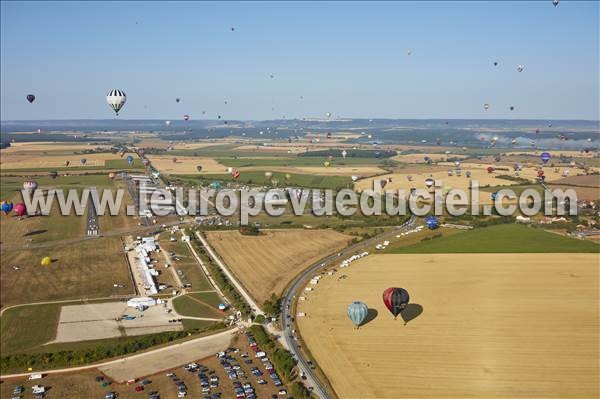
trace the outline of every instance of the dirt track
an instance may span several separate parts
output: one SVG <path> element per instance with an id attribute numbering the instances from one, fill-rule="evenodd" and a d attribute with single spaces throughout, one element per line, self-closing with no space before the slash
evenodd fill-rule
<path id="1" fill-rule="evenodd" d="M 125 382 L 129 380 L 146 376 L 190 362 L 205 358 L 229 347 L 234 330 L 228 330 L 223 332 L 178 344 L 172 345 L 146 353 L 131 356 L 127 358 L 108 363 L 98 368 L 104 373 L 118 382 Z"/>
<path id="2" fill-rule="evenodd" d="M 597 398 L 599 394 L 599 279 L 597 254 L 438 254 L 434 255 L 371 255 L 332 276 L 325 276 L 305 301 L 300 301 L 298 311 L 306 313 L 307 317 L 297 317 L 300 332 L 310 350 L 341 398 L 500 398 Z M 416 316 L 404 327 L 402 319 L 395 320 L 382 303 L 381 292 L 389 286 L 400 286 L 409 289 L 412 303 L 423 307 L 420 316 L 418 306 L 412 305 L 409 315 Z M 363 300 L 372 310 L 372 319 L 356 331 L 346 315 L 346 307 L 352 300 Z M 341 274 L 349 277 L 338 281 Z"/>

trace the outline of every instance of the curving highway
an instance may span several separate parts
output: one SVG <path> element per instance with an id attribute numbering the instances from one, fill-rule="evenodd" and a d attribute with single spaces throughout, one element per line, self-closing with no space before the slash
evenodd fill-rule
<path id="1" fill-rule="evenodd" d="M 306 385 L 312 388 L 312 393 L 323 399 L 329 399 L 330 397 L 325 386 L 314 374 L 306 359 L 303 358 L 297 342 L 293 337 L 292 331 L 294 324 L 288 321 L 294 316 L 289 313 L 293 308 L 293 302 L 299 292 L 306 284 L 310 277 L 316 274 L 321 270 L 329 266 L 335 261 L 342 259 L 348 256 L 390 236 L 393 236 L 404 230 L 410 229 L 415 223 L 416 217 L 413 215 L 407 222 L 379 235 L 353 245 L 336 254 L 331 255 L 321 260 L 305 270 L 292 281 L 285 292 L 282 301 L 281 323 L 283 330 L 283 339 L 288 349 L 297 360 L 299 369 L 303 372 L 306 377 Z"/>

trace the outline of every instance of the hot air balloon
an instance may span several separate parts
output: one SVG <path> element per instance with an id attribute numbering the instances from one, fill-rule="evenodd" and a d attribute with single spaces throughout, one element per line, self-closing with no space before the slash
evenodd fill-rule
<path id="1" fill-rule="evenodd" d="M 268 171 L 264 173 L 264 176 L 268 179 L 270 179 L 272 176 L 272 172 Z"/>
<path id="2" fill-rule="evenodd" d="M 359 177 L 355 175 L 353 175 L 352 174 L 351 179 L 353 182 L 357 181 Z"/>
<path id="3" fill-rule="evenodd" d="M 211 188 L 216 189 L 214 190 L 219 190 L 221 187 L 221 182 L 217 180 L 217 181 L 212 182 L 211 184 Z"/>
<path id="4" fill-rule="evenodd" d="M 13 203 L 9 201 L 2 201 L 2 202 L 0 205 L 0 209 L 6 216 L 13 208 Z"/>
<path id="5" fill-rule="evenodd" d="M 187 121 L 190 119 L 190 116 L 186 114 L 186 115 L 183 116 L 183 118 L 186 122 Z"/>
<path id="6" fill-rule="evenodd" d="M 178 104 L 180 102 L 180 98 L 176 98 L 175 100 Z"/>
<path id="7" fill-rule="evenodd" d="M 201 172 L 203 167 L 200 165 L 199 164 L 196 168 L 198 172 Z"/>
<path id="8" fill-rule="evenodd" d="M 518 72 L 522 72 L 524 69 L 524 65 L 520 64 L 516 66 L 518 67 L 516 68 Z"/>
<path id="9" fill-rule="evenodd" d="M 432 178 L 428 178 L 425 180 L 425 184 L 427 188 L 431 188 L 434 184 L 434 179 Z"/>
<path id="10" fill-rule="evenodd" d="M 23 188 L 23 189 L 27 190 L 30 194 L 34 192 L 38 185 L 37 184 L 35 181 L 25 181 L 22 186 Z"/>
<path id="11" fill-rule="evenodd" d="M 235 169 L 234 169 L 232 173 L 232 177 L 235 179 L 238 179 L 240 175 L 240 174 L 239 170 Z"/>
<path id="12" fill-rule="evenodd" d="M 496 61 L 494 62 L 493 63 L 494 66 L 498 66 L 498 62 Z"/>
<path id="13" fill-rule="evenodd" d="M 540 156 L 540 158 L 545 165 L 548 161 L 549 161 L 551 157 L 550 153 L 546 152 L 543 152 Z"/>
<path id="14" fill-rule="evenodd" d="M 292 178 L 292 176 L 290 173 L 286 173 L 284 176 L 285 180 L 289 180 L 288 181 Z"/>
<path id="15" fill-rule="evenodd" d="M 65 165 L 67 168 L 70 164 L 70 161 L 68 160 L 65 161 Z"/>
<path id="16" fill-rule="evenodd" d="M 326 167 L 328 167 L 332 164 L 331 163 L 330 161 L 326 161 L 322 164 Z"/>
<path id="17" fill-rule="evenodd" d="M 26 98 L 29 103 L 33 103 L 35 99 L 35 95 L 31 94 L 28 94 L 26 97 Z"/>
<path id="18" fill-rule="evenodd" d="M 327 118 L 330 118 L 332 114 L 329 112 L 327 112 L 326 115 Z"/>
<path id="19" fill-rule="evenodd" d="M 484 105 L 484 109 L 487 110 L 488 110 L 490 106 L 488 105 L 490 104 L 485 103 Z"/>
<path id="20" fill-rule="evenodd" d="M 41 265 L 41 266 L 45 267 L 49 266 L 52 262 L 52 259 L 49 257 L 47 256 L 42 258 L 40 263 Z"/>
<path id="21" fill-rule="evenodd" d="M 86 158 L 82 158 L 81 160 L 80 158 L 80 163 L 81 165 L 85 165 L 87 161 L 87 160 Z"/>
<path id="22" fill-rule="evenodd" d="M 393 314 L 395 319 L 404 309 L 408 303 L 410 298 L 408 292 L 402 288 L 398 288 L 393 287 L 386 289 L 383 293 L 383 301 L 388 310 Z"/>
<path id="23" fill-rule="evenodd" d="M 428 216 L 425 220 L 426 224 L 429 229 L 435 229 L 439 227 L 439 219 L 435 216 Z"/>
<path id="24" fill-rule="evenodd" d="M 116 174 L 114 172 L 110 172 L 108 175 L 108 177 L 112 180 L 116 178 Z"/>
<path id="25" fill-rule="evenodd" d="M 559 5 L 560 0 L 552 0 L 552 3 L 554 6 L 555 7 Z"/>
<path id="26" fill-rule="evenodd" d="M 490 167 L 486 167 L 488 168 L 486 169 L 489 174 L 490 172 L 490 174 L 494 172 L 494 168 L 492 166 L 488 166 Z"/>
<path id="27" fill-rule="evenodd" d="M 126 159 L 127 161 L 129 166 L 132 166 L 134 162 L 134 160 L 133 156 L 129 155 L 129 157 L 128 155 Z"/>
<path id="28" fill-rule="evenodd" d="M 469 178 L 471 177 L 471 171 L 467 171 L 466 173 L 466 177 Z"/>
<path id="29" fill-rule="evenodd" d="M 515 107 L 514 106 L 510 106 L 509 109 L 510 111 L 514 111 Z"/>
<path id="30" fill-rule="evenodd" d="M 358 329 L 360 326 L 366 319 L 368 315 L 368 308 L 366 304 L 360 301 L 355 301 L 348 305 L 347 310 L 347 314 L 350 319 L 356 328 Z"/>
<path id="31" fill-rule="evenodd" d="M 410 55 L 408 56 L 412 55 L 412 50 L 410 49 L 407 50 L 407 55 Z"/>
<path id="32" fill-rule="evenodd" d="M 492 201 L 496 201 L 496 200 L 498 193 L 499 192 L 493 192 L 492 191 L 491 196 Z"/>
<path id="33" fill-rule="evenodd" d="M 50 173 L 49 171 L 49 175 L 52 179 L 56 179 L 58 175 L 58 172 L 56 171 L 51 171 Z"/>
<path id="34" fill-rule="evenodd" d="M 113 89 L 108 92 L 106 96 L 106 100 L 108 104 L 115 112 L 117 116 L 119 112 L 122 108 L 126 102 L 126 93 L 121 90 L 117 89 Z"/>
<path id="35" fill-rule="evenodd" d="M 344 159 L 345 159 L 347 155 L 347 151 L 346 150 L 342 150 L 341 154 Z"/>
<path id="36" fill-rule="evenodd" d="M 173 163 L 177 163 L 177 158 L 175 157 L 173 157 L 172 160 Z"/>
<path id="37" fill-rule="evenodd" d="M 165 124 L 168 128 L 171 124 L 171 121 L 170 120 L 166 120 L 168 121 L 165 121 Z"/>
<path id="38" fill-rule="evenodd" d="M 27 213 L 25 204 L 23 203 L 16 203 L 13 208 L 13 212 L 18 216 L 23 216 Z"/>

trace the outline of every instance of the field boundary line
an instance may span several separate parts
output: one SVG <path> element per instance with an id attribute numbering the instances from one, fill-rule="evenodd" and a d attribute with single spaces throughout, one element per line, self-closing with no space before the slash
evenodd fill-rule
<path id="1" fill-rule="evenodd" d="M 200 232 L 196 231 L 195 234 L 202 244 L 208 253 L 211 258 L 215 261 L 216 265 L 220 268 L 247 303 L 249 304 L 252 309 L 252 312 L 258 315 L 263 315 L 265 314 L 239 281 L 235 277 L 232 272 L 228 269 L 223 261 L 219 258 L 211 247 L 206 239 Z"/>

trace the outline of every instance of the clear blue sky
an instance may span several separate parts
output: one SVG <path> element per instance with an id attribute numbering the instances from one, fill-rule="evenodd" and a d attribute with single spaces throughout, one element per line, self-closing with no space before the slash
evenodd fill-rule
<path id="1" fill-rule="evenodd" d="M 224 3 L 168 2 L 1 2 L 1 119 L 49 119 L 112 118 L 104 97 L 109 88 L 123 89 L 129 97 L 120 118 L 176 119 L 187 113 L 194 119 L 206 118 L 255 119 L 333 115 L 351 117 L 426 118 L 496 118 L 599 119 L 599 3 L 563 0 L 557 8 L 547 1 L 436 2 Z M 38 97 L 32 106 L 24 98 L 31 92 Z M 523 73 L 516 72 L 516 64 L 525 64 Z M 482 109 L 485 102 L 491 107 L 487 113 Z"/>

